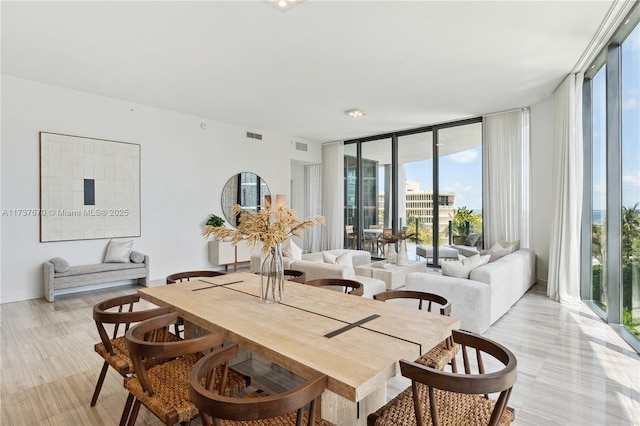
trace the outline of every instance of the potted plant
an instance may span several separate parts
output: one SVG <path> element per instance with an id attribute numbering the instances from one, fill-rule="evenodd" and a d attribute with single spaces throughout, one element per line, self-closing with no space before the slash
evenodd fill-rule
<path id="1" fill-rule="evenodd" d="M 216 228 L 223 227 L 225 220 L 218 216 L 214 214 L 211 214 L 208 218 L 205 224 L 205 228 L 207 226 L 214 228 Z"/>

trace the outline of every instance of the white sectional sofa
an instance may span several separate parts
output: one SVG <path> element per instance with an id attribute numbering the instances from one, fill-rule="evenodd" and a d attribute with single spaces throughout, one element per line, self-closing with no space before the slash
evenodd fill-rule
<path id="1" fill-rule="evenodd" d="M 534 251 L 529 249 L 519 249 L 491 263 L 477 267 L 471 271 L 469 279 L 457 278 L 449 276 L 444 276 L 436 272 L 418 272 L 409 274 L 406 279 L 406 289 L 422 291 L 439 294 L 449 299 L 452 304 L 452 316 L 461 320 L 461 329 L 483 334 L 496 321 L 507 312 L 536 281 L 536 257 Z"/>
<path id="2" fill-rule="evenodd" d="M 353 267 L 346 265 L 323 263 L 323 252 L 318 252 L 302 254 L 302 259 L 298 260 L 288 257 L 284 257 L 284 268 L 302 271 L 306 273 L 306 280 L 312 280 L 322 278 L 338 278 L 355 280 L 361 282 L 364 286 L 364 297 L 372 298 L 374 294 L 386 291 L 386 284 L 381 280 L 373 278 L 356 275 L 354 267 L 365 264 L 371 263 L 371 253 L 364 250 L 333 249 L 327 251 L 335 256 L 339 256 L 347 252 L 351 252 L 352 257 Z M 251 264 L 250 269 L 252 273 L 259 272 L 261 259 L 259 254 L 254 253 L 251 258 Z"/>

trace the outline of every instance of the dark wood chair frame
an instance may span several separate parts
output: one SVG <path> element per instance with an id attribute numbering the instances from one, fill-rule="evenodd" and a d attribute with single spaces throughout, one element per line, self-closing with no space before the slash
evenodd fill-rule
<path id="1" fill-rule="evenodd" d="M 301 283 L 305 284 L 306 278 L 306 273 L 302 271 L 288 269 L 284 269 L 284 272 L 283 270 L 285 280 L 290 281 Z"/>
<path id="2" fill-rule="evenodd" d="M 486 399 L 488 394 L 500 392 L 499 396 L 489 422 L 489 426 L 496 426 L 505 410 L 513 387 L 517 379 L 517 361 L 515 355 L 508 349 L 496 342 L 473 333 L 459 330 L 452 330 L 453 338 L 456 343 L 460 344 L 463 355 L 465 374 L 450 373 L 428 367 L 405 360 L 400 360 L 400 366 L 402 375 L 412 380 L 412 389 L 417 426 L 422 426 L 427 423 L 422 419 L 420 406 L 421 402 L 418 396 L 417 383 L 422 383 L 428 386 L 430 409 L 433 425 L 440 425 L 437 403 L 433 389 L 468 394 L 484 394 Z M 486 353 L 492 356 L 504 364 L 504 369 L 486 374 L 481 353 Z M 468 352 L 469 347 L 474 349 L 478 365 L 478 375 L 471 371 Z"/>
<path id="3" fill-rule="evenodd" d="M 432 304 L 435 303 L 440 305 L 439 313 L 442 315 L 450 316 L 452 303 L 446 298 L 436 294 L 418 291 L 406 290 L 391 290 L 373 295 L 374 300 L 386 301 L 393 299 L 415 299 L 419 301 L 418 306 L 418 310 L 423 310 L 426 301 L 426 308 L 428 312 L 432 312 Z M 457 373 L 457 361 L 456 363 L 455 352 L 450 361 L 452 372 Z M 449 336 L 444 342 L 448 349 L 452 349 L 454 344 L 452 336 Z"/>
<path id="4" fill-rule="evenodd" d="M 192 278 L 207 277 L 212 277 L 216 276 L 225 275 L 223 272 L 219 271 L 205 270 L 199 271 L 189 271 L 176 273 L 166 276 L 166 284 L 171 284 L 179 282 L 188 281 Z"/>
<path id="5" fill-rule="evenodd" d="M 310 285 L 318 287 L 344 287 L 344 293 L 347 294 L 357 296 L 362 296 L 364 293 L 364 288 L 363 284 L 359 282 L 354 280 L 333 278 L 323 278 L 319 279 L 311 280 L 305 282 L 306 285 Z"/>
<path id="6" fill-rule="evenodd" d="M 144 391 L 151 395 L 155 393 L 147 373 L 149 366 L 164 361 L 191 354 L 197 354 L 198 359 L 205 352 L 220 346 L 225 340 L 222 332 L 207 334 L 196 338 L 177 341 L 166 341 L 166 337 L 169 333 L 168 328 L 178 320 L 178 315 L 175 311 L 167 314 L 148 319 L 130 328 L 125 335 L 127 348 L 131 355 L 137 377 Z M 133 394 L 129 393 L 121 418 L 120 425 L 128 424 L 130 426 L 134 425 L 142 402 L 135 398 Z M 177 423 L 177 412 L 168 424 Z"/>
<path id="7" fill-rule="evenodd" d="M 117 338 L 122 325 L 123 331 L 122 336 L 128 331 L 131 324 L 136 323 L 170 312 L 170 307 L 163 307 L 134 311 L 134 305 L 140 300 L 140 296 L 136 294 L 132 294 L 113 298 L 100 302 L 93 307 L 93 318 L 96 324 L 101 341 L 108 353 L 112 356 L 116 356 L 114 348 L 112 344 L 112 340 Z M 95 406 L 110 365 L 106 358 L 105 360 L 93 394 L 90 406 Z M 129 366 L 118 369 L 115 365 L 111 366 L 123 377 L 133 373 Z M 114 329 L 111 338 L 105 327 L 105 324 L 113 324 Z M 117 307 L 117 311 L 108 311 Z"/>
<path id="8" fill-rule="evenodd" d="M 198 271 L 188 271 L 175 273 L 167 276 L 166 279 L 166 284 L 173 284 L 182 282 L 186 281 L 190 281 L 191 278 L 210 277 L 225 275 L 226 274 L 220 271 L 204 270 Z M 181 317 L 175 325 L 175 331 L 174 331 L 177 336 L 182 336 L 182 331 L 181 327 L 185 324 Z"/>
<path id="9" fill-rule="evenodd" d="M 238 398 L 223 396 L 220 391 L 224 387 L 230 360 L 236 357 L 238 350 L 238 344 L 233 344 L 216 350 L 200 359 L 191 371 L 190 378 L 190 399 L 196 406 L 200 412 L 203 425 L 220 425 L 220 420 L 247 421 L 268 419 L 296 412 L 296 425 L 303 425 L 303 408 L 309 403 L 309 426 L 314 426 L 316 419 L 316 401 L 321 395 L 327 386 L 327 376 L 319 375 L 292 389 L 279 394 L 256 398 Z M 216 389 L 211 378 L 217 367 L 223 368 L 220 384 L 220 388 Z M 273 425 L 281 425 L 276 418 Z M 206 378 L 203 386 L 202 378 Z M 266 420 L 264 424 L 270 424 Z"/>

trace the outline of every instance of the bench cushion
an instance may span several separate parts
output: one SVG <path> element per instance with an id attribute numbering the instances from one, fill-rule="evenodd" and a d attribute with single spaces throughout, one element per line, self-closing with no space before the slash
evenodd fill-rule
<path id="1" fill-rule="evenodd" d="M 137 268 L 144 269 L 146 265 L 139 263 L 134 263 L 131 262 L 127 263 L 103 263 L 97 264 L 76 266 L 70 267 L 68 271 L 66 272 L 55 273 L 55 277 L 61 277 L 97 273 L 127 269 L 135 269 Z"/>

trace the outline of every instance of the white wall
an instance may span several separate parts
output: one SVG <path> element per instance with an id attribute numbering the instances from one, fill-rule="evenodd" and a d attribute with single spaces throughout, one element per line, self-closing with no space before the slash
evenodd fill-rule
<path id="1" fill-rule="evenodd" d="M 141 144 L 141 237 L 135 238 L 134 249 L 151 255 L 151 279 L 160 279 L 175 271 L 215 267 L 207 262 L 206 242 L 200 235 L 201 226 L 211 212 L 222 216 L 220 201 L 222 187 L 230 176 L 241 171 L 252 171 L 264 178 L 273 194 L 289 194 L 290 182 L 291 137 L 233 125 L 15 78 L 2 75 L 1 182 L 1 206 L 3 210 L 39 208 L 39 132 L 44 131 Z M 108 240 L 97 240 L 39 243 L 39 217 L 21 217 L 2 215 L 0 303 L 42 297 L 42 262 L 56 256 L 64 257 L 73 265 L 96 263 L 102 260 Z M 320 162 L 314 152 L 296 154 L 301 160 Z M 246 131 L 255 131 L 264 135 L 262 141 L 246 138 Z"/>
<path id="2" fill-rule="evenodd" d="M 549 248 L 554 207 L 552 203 L 553 149 L 553 101 L 551 96 L 531 106 L 531 198 L 532 246 L 538 257 L 537 271 L 538 279 L 546 283 L 548 278 Z"/>

